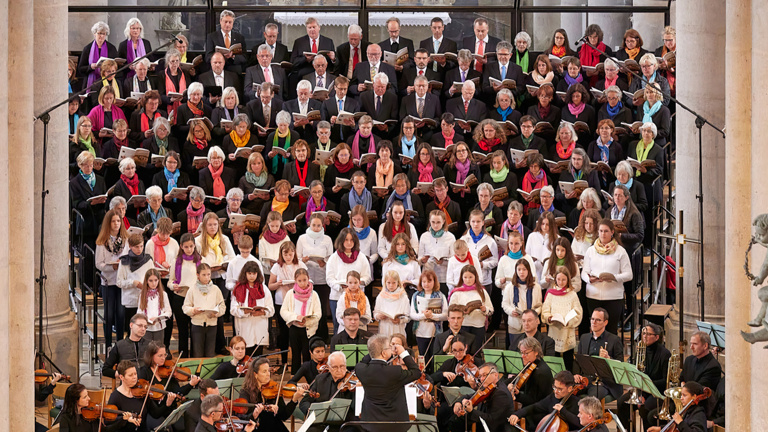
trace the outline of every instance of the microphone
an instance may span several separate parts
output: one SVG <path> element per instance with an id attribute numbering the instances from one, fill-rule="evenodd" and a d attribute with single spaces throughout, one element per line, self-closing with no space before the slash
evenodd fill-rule
<path id="1" fill-rule="evenodd" d="M 180 44 L 184 43 L 178 38 L 178 35 L 172 35 L 171 38 L 173 41 L 178 43 Z"/>
<path id="2" fill-rule="evenodd" d="M 588 40 L 588 36 L 584 35 L 586 36 L 584 36 L 576 42 L 576 46 L 580 45 L 581 44 L 588 43 L 587 38 Z"/>

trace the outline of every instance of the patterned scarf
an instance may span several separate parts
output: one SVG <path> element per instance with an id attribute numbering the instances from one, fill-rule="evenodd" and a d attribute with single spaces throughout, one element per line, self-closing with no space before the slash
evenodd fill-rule
<path id="1" fill-rule="evenodd" d="M 286 151 L 290 146 L 291 138 L 290 129 L 284 134 L 280 133 L 279 130 L 275 131 L 272 144 L 274 148 L 279 148 L 280 139 L 284 139 L 284 145 L 283 147 Z M 278 155 L 272 159 L 272 173 L 277 175 L 277 172 L 279 161 L 286 162 L 286 158 L 280 155 Z"/>
<path id="2" fill-rule="evenodd" d="M 82 170 L 80 170 L 80 174 L 82 177 L 86 182 L 92 191 L 93 191 L 95 185 L 96 177 L 94 172 L 93 171 L 89 174 L 88 175 L 84 174 Z"/>
<path id="3" fill-rule="evenodd" d="M 407 254 L 398 254 L 394 256 L 395 261 L 404 266 L 408 264 L 410 260 L 410 256 L 406 253 Z"/>
<path id="4" fill-rule="evenodd" d="M 203 138 L 204 139 L 199 139 L 195 137 L 193 137 L 193 143 L 197 148 L 198 150 L 202 150 L 207 147 L 208 143 L 207 139 Z"/>
<path id="5" fill-rule="evenodd" d="M 524 229 L 522 223 L 520 219 L 514 226 L 507 218 L 502 225 L 501 236 L 503 238 L 508 238 L 508 233 L 512 231 L 518 231 L 524 237 Z"/>
<path id="6" fill-rule="evenodd" d="M 198 106 L 194 104 L 190 101 L 188 99 L 187 104 L 187 106 L 195 117 L 196 118 L 202 117 L 204 116 L 204 112 L 202 108 L 201 108 L 203 105 L 201 101 Z"/>
<path id="7" fill-rule="evenodd" d="M 562 160 L 566 160 L 570 158 L 575 148 L 575 142 L 573 141 L 569 144 L 567 148 L 564 148 L 562 142 L 558 141 L 556 145 L 556 150 L 558 155 Z"/>
<path id="8" fill-rule="evenodd" d="M 604 245 L 598 237 L 595 241 L 594 246 L 597 253 L 601 255 L 607 255 L 612 254 L 617 250 L 618 244 L 616 240 L 612 240 L 608 243 Z"/>
<path id="9" fill-rule="evenodd" d="M 535 178 L 531 173 L 529 169 L 523 177 L 523 190 L 526 192 L 531 192 L 532 190 L 541 188 L 548 185 L 547 177 L 544 173 L 544 171 L 540 169 L 539 173 Z M 526 211 L 537 208 L 541 205 L 532 201 L 525 205 Z"/>
<path id="10" fill-rule="evenodd" d="M 566 50 L 565 46 L 557 47 L 559 46 L 553 46 L 551 50 L 551 53 L 555 56 L 561 58 L 565 56 L 566 54 Z"/>
<path id="11" fill-rule="evenodd" d="M 195 210 L 192 203 L 191 200 L 186 209 L 187 219 L 187 232 L 191 233 L 195 233 L 202 222 L 205 211 L 205 207 L 203 204 L 199 209 Z"/>
<path id="12" fill-rule="evenodd" d="M 361 289 L 357 289 L 355 293 L 353 293 L 348 288 L 345 292 L 344 297 L 345 309 L 350 308 L 352 303 L 356 301 L 356 307 L 360 312 L 361 315 L 365 313 L 366 309 L 366 303 L 367 299 L 364 293 Z"/>
<path id="13" fill-rule="evenodd" d="M 168 149 L 168 137 L 167 135 L 164 139 L 160 139 L 156 134 L 155 136 L 155 140 L 159 150 L 159 154 L 162 156 L 166 156 Z"/>

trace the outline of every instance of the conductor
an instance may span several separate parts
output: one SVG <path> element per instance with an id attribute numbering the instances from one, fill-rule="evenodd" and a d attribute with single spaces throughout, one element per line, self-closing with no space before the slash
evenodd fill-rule
<path id="1" fill-rule="evenodd" d="M 365 391 L 360 419 L 365 422 L 376 422 L 409 421 L 405 392 L 404 386 L 419 378 L 421 373 L 415 361 L 403 347 L 399 345 L 390 346 L 388 337 L 384 335 L 377 335 L 368 340 L 367 344 L 369 352 L 356 366 L 357 375 Z M 400 425 L 386 424 L 372 424 L 363 426 L 368 432 L 405 432 L 411 427 L 407 424 Z M 393 354 L 403 360 L 404 366 L 394 366 L 387 363 Z"/>

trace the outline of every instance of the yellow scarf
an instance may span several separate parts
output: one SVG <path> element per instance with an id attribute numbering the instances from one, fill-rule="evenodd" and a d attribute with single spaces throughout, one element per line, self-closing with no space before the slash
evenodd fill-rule
<path id="1" fill-rule="evenodd" d="M 182 63 L 186 63 L 187 61 L 187 59 L 186 52 L 181 56 L 180 61 Z"/>
<path id="2" fill-rule="evenodd" d="M 244 147 L 249 142 L 251 133 L 250 130 L 246 130 L 246 132 L 241 139 L 235 130 L 232 130 L 229 135 L 235 146 L 238 148 Z"/>
<path id="3" fill-rule="evenodd" d="M 277 201 L 275 197 L 272 201 L 272 211 L 276 211 L 278 212 L 282 215 L 285 210 L 287 209 L 289 202 L 290 201 L 281 202 Z"/>
<path id="4" fill-rule="evenodd" d="M 115 99 L 121 98 L 120 97 L 120 91 L 116 79 L 115 80 L 113 77 L 111 86 L 113 87 L 115 94 Z M 110 85 L 107 80 L 108 79 L 103 79 L 102 81 L 103 87 L 107 87 Z"/>
<path id="5" fill-rule="evenodd" d="M 215 237 L 210 237 L 208 241 L 209 247 L 215 252 L 216 256 L 216 261 L 217 265 L 223 263 L 223 256 L 220 245 L 220 237 L 218 232 Z"/>
<path id="6" fill-rule="evenodd" d="M 595 241 L 594 245 L 596 252 L 601 255 L 606 255 L 613 254 L 618 246 L 617 240 L 613 240 L 605 245 L 603 245 L 599 238 Z"/>

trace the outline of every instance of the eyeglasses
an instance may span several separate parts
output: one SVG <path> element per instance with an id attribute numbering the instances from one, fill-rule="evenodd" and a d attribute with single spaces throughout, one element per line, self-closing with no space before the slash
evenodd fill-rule
<path id="1" fill-rule="evenodd" d="M 457 354 L 462 353 L 466 350 L 464 349 L 452 349 L 451 352 L 453 354 Z"/>

